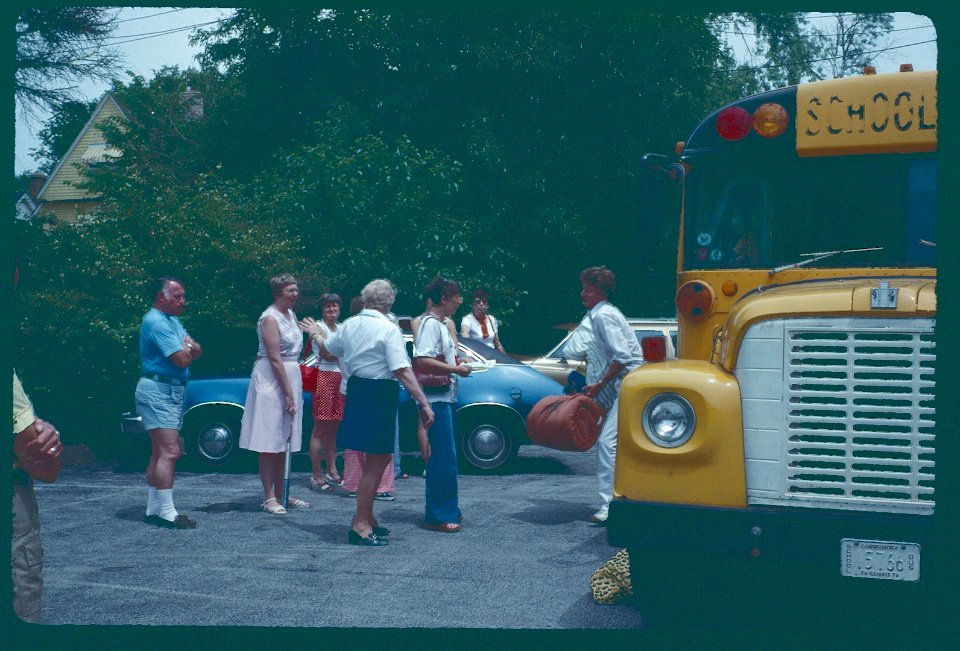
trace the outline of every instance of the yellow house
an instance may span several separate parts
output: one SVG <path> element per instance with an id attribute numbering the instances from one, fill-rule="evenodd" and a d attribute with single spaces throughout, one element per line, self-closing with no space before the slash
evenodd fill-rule
<path id="1" fill-rule="evenodd" d="M 81 131 L 39 192 L 37 199 L 39 206 L 35 214 L 40 217 L 55 214 L 58 219 L 68 222 L 75 222 L 79 216 L 93 214 L 100 202 L 100 197 L 78 187 L 82 180 L 81 172 L 93 165 L 100 164 L 121 156 L 122 152 L 108 144 L 98 125 L 113 117 L 126 118 L 125 113 L 111 94 L 106 93 Z"/>

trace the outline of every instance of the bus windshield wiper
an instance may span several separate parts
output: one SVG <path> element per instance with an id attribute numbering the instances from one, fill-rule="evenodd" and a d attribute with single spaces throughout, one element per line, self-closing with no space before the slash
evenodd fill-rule
<path id="1" fill-rule="evenodd" d="M 770 277 L 782 271 L 801 267 L 822 259 L 828 258 L 838 254 L 847 253 L 856 253 L 883 250 L 883 247 L 873 247 L 871 248 L 865 248 L 806 253 L 799 255 L 804 256 L 811 256 L 806 259 L 798 262 L 779 266 L 772 269 L 768 272 Z"/>

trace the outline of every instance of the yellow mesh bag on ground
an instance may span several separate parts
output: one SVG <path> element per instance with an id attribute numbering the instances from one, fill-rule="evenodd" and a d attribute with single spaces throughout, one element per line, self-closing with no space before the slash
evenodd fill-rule
<path id="1" fill-rule="evenodd" d="M 616 554 L 608 561 L 594 572 L 590 580 L 592 595 L 595 602 L 601 604 L 612 604 L 633 595 L 630 573 L 629 556 L 626 548 Z"/>

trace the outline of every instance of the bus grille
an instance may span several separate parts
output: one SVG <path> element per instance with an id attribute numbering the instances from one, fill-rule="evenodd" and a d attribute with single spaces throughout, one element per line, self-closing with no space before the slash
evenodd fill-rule
<path id="1" fill-rule="evenodd" d="M 931 513 L 934 507 L 934 381 L 935 351 L 933 319 L 801 319 L 767 322 L 752 326 L 743 341 L 736 370 L 743 401 L 749 503 L 898 512 Z M 774 398 L 770 384 L 778 384 L 779 398 Z"/>

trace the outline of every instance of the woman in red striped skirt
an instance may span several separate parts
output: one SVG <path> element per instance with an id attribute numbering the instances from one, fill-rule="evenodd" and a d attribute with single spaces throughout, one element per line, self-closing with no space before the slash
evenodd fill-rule
<path id="1" fill-rule="evenodd" d="M 338 428 L 344 413 L 344 396 L 341 391 L 342 375 L 337 358 L 324 352 L 319 358 L 316 389 L 312 401 L 314 425 L 309 446 L 309 454 L 312 466 L 312 476 L 310 480 L 310 489 L 318 491 L 329 491 L 342 484 L 342 479 L 336 468 L 336 437 Z M 337 320 L 340 315 L 342 300 L 338 294 L 326 293 L 320 296 L 322 320 L 318 322 L 326 338 L 337 330 Z"/>

